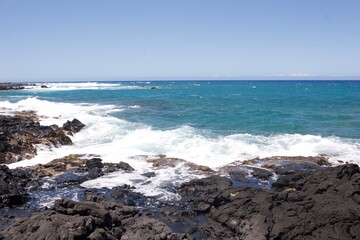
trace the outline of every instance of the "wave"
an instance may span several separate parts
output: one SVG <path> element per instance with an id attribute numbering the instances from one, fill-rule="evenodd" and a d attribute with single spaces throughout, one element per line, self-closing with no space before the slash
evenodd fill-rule
<path id="1" fill-rule="evenodd" d="M 124 89 L 122 90 L 130 89 L 128 90 L 135 89 L 143 89 L 143 87 L 141 86 L 130 85 L 126 85 L 119 83 L 109 83 L 87 82 L 81 82 L 79 83 L 46 83 L 46 88 L 41 88 L 41 84 L 34 86 L 29 87 L 25 90 L 34 91 L 32 90 L 40 91 L 38 90 L 45 91 L 57 91 L 76 90 L 119 90 Z"/>
<path id="2" fill-rule="evenodd" d="M 10 164 L 10 168 L 46 163 L 54 159 L 71 154 L 99 154 L 104 162 L 118 162 L 123 161 L 128 163 L 136 169 L 136 173 L 121 174 L 117 173 L 83 183 L 87 187 L 111 187 L 115 185 L 129 184 L 135 185 L 138 191 L 149 195 L 164 196 L 171 199 L 175 195 L 163 189 L 167 182 L 180 183 L 195 177 L 182 168 L 166 169 L 159 170 L 156 176 L 149 185 L 136 184 L 143 178 L 142 174 L 153 170 L 151 165 L 142 158 L 137 158 L 133 156 L 145 155 L 150 156 L 161 154 L 182 159 L 212 168 L 217 168 L 232 162 L 246 160 L 258 157 L 262 158 L 273 156 L 309 156 L 326 155 L 335 164 L 340 161 L 360 164 L 360 140 L 335 137 L 325 137 L 313 135 L 289 134 L 277 134 L 269 136 L 256 135 L 241 133 L 224 136 L 214 136 L 214 134 L 185 125 L 172 130 L 159 130 L 145 124 L 127 121 L 108 115 L 113 111 L 122 110 L 122 106 L 106 105 L 58 103 L 34 98 L 29 98 L 13 103 L 6 101 L 0 102 L 3 113 L 26 110 L 35 110 L 41 117 L 41 123 L 45 125 L 56 124 L 61 125 L 67 120 L 71 120 L 75 116 L 87 126 L 72 137 L 74 145 L 50 149 L 40 145 L 38 155 L 32 159 Z"/>

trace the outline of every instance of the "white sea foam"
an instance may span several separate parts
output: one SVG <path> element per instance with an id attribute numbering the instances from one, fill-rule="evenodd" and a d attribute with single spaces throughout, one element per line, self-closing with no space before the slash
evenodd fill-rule
<path id="1" fill-rule="evenodd" d="M 127 85 L 120 83 L 108 83 L 88 82 L 81 82 L 77 83 L 46 83 L 47 88 L 42 88 L 40 84 L 34 86 L 30 86 L 25 89 L 31 91 L 35 90 L 38 91 L 40 90 L 43 91 L 55 91 L 76 90 L 98 90 L 100 89 L 105 90 L 134 89 L 141 89 L 144 87 L 132 85 Z"/>
<path id="2" fill-rule="evenodd" d="M 134 158 L 134 156 L 164 154 L 170 157 L 178 157 L 197 164 L 216 168 L 237 160 L 247 160 L 255 157 L 286 156 L 308 156 L 327 155 L 334 164 L 339 160 L 360 164 L 360 141 L 335 137 L 324 137 L 312 135 L 290 134 L 283 134 L 268 136 L 245 134 L 235 134 L 226 136 L 210 137 L 212 135 L 189 126 L 184 126 L 171 130 L 156 130 L 147 125 L 122 120 L 108 115 L 111 111 L 122 107 L 111 105 L 100 105 L 57 103 L 35 98 L 29 98 L 13 103 L 6 101 L 0 102 L 2 112 L 12 112 L 22 110 L 36 110 L 42 117 L 41 122 L 46 125 L 53 124 L 62 125 L 66 120 L 70 120 L 75 117 L 87 125 L 84 129 L 72 137 L 74 145 L 49 149 L 43 146 L 39 146 L 38 155 L 32 159 L 10 164 L 11 168 L 49 162 L 53 159 L 65 156 L 69 154 L 99 154 L 104 162 L 118 162 L 123 161 L 128 163 L 137 170 L 133 173 L 113 173 L 82 184 L 87 187 L 110 187 L 125 184 L 135 185 L 137 191 L 153 196 L 158 196 L 169 199 L 177 197 L 172 193 L 166 190 L 169 182 L 179 184 L 197 176 L 191 174 L 182 166 L 157 170 L 142 158 Z M 144 185 L 145 178 L 141 174 L 156 170 L 156 177 L 152 178 L 150 183 Z"/>

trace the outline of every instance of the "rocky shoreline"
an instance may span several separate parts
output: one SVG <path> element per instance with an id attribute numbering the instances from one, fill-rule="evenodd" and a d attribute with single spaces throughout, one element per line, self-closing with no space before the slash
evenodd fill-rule
<path id="1" fill-rule="evenodd" d="M 22 90 L 28 87 L 32 87 L 36 85 L 35 84 L 19 83 L 13 83 L 7 82 L 9 83 L 0 83 L 0 91 L 17 90 Z"/>
<path id="2" fill-rule="evenodd" d="M 215 170 L 179 159 L 160 155 L 146 160 L 154 167 L 154 172 L 144 173 L 149 182 L 156 174 L 156 169 L 173 168 L 180 164 L 201 177 L 173 187 L 173 191 L 182 198 L 177 201 L 161 201 L 153 197 L 148 197 L 136 192 L 133 186 L 125 185 L 112 188 L 92 189 L 80 186 L 84 182 L 117 171 L 124 174 L 138 171 L 127 163 L 104 163 L 99 155 L 70 155 L 59 159 L 55 159 L 46 164 L 22 168 L 10 169 L 5 165 L 0 165 L 0 239 L 357 239 L 360 235 L 360 170 L 358 165 L 346 164 L 332 168 L 325 156 L 309 157 L 275 157 L 231 163 L 220 169 Z M 45 144 L 54 147 L 72 143 L 69 135 L 79 132 L 85 126 L 78 120 L 69 121 L 62 126 L 41 126 L 35 113 L 28 112 L 9 116 L 0 116 L 0 149 L 1 163 L 9 163 L 32 157 L 36 152 L 35 144 Z M 51 207 L 42 207 L 41 203 L 46 195 L 63 196 L 54 202 Z M 77 201 L 71 199 L 71 193 L 76 193 Z"/>

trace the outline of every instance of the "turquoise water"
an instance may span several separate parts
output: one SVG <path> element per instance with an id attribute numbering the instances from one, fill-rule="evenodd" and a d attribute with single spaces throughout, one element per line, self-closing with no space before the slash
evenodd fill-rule
<path id="1" fill-rule="evenodd" d="M 137 192 L 166 199 L 177 199 L 177 195 L 167 189 L 168 184 L 177 185 L 199 176 L 189 171 L 187 167 L 180 165 L 174 168 L 156 169 L 146 159 L 156 158 L 160 154 L 216 169 L 234 163 L 238 164 L 248 159 L 276 156 L 326 156 L 333 165 L 346 162 L 360 164 L 360 81 L 314 82 L 239 81 L 207 82 L 182 81 L 184 82 L 91 82 L 69 83 L 47 83 L 48 88 L 35 87 L 20 91 L 0 92 L 0 114 L 12 114 L 17 111 L 30 110 L 36 111 L 40 117 L 41 124 L 47 125 L 56 124 L 60 126 L 68 120 L 78 119 L 87 126 L 71 137 L 74 144 L 57 148 L 38 145 L 37 155 L 32 159 L 10 164 L 10 168 L 42 164 L 70 154 L 95 154 L 105 162 L 117 163 L 121 161 L 129 163 L 137 171 L 130 173 L 117 172 L 83 183 L 84 187 L 98 188 L 119 186 L 126 184 L 136 187 Z M 150 182 L 141 174 L 154 171 L 156 175 Z"/>
<path id="2" fill-rule="evenodd" d="M 80 86 L 73 88 L 60 88 L 55 91 L 41 89 L 29 91 L 0 92 L 0 100 L 16 101 L 29 96 L 35 96 L 41 99 L 58 102 L 105 104 L 111 104 L 121 107 L 123 111 L 110 113 L 112 115 L 131 122 L 139 122 L 151 126 L 155 129 L 170 130 L 185 125 L 204 130 L 216 135 L 225 135 L 237 133 L 245 133 L 268 136 L 274 134 L 293 133 L 332 136 L 360 139 L 360 81 L 215 81 L 183 81 L 181 82 L 113 82 L 109 84 L 120 84 L 113 87 L 96 87 L 89 89 Z M 150 89 L 154 86 L 158 89 Z"/>

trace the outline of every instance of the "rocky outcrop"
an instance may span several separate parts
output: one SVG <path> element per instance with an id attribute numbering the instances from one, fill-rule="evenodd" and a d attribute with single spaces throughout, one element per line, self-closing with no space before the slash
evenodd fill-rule
<path id="1" fill-rule="evenodd" d="M 3 239 L 74 239 L 118 239 L 123 235 L 123 231 L 122 223 L 127 219 L 136 215 L 139 212 L 133 207 L 107 202 L 98 203 L 92 202 L 84 202 L 82 203 L 64 199 L 56 201 L 51 211 L 46 211 L 35 214 L 29 218 L 24 219 L 17 222 L 12 227 L 5 230 L 0 233 L 0 238 Z"/>
<path id="2" fill-rule="evenodd" d="M 198 165 L 187 161 L 183 159 L 168 157 L 165 155 L 158 155 L 154 157 L 145 156 L 147 157 L 146 162 L 151 163 L 153 167 L 157 169 L 166 168 L 168 167 L 173 168 L 177 167 L 181 165 L 188 168 L 191 172 L 199 174 L 205 174 L 209 175 L 215 173 L 215 171 L 210 168 L 206 166 Z"/>
<path id="3" fill-rule="evenodd" d="M 25 218 L 18 218 L 15 223 L 0 230 L 0 239 L 187 239 L 356 239 L 360 234 L 360 170 L 358 165 L 349 165 L 321 168 L 314 170 L 305 170 L 280 176 L 270 189 L 247 187 L 234 185 L 232 180 L 227 177 L 213 176 L 188 182 L 177 189 L 182 198 L 179 202 L 160 202 L 153 198 L 153 205 L 150 204 L 151 199 L 132 191 L 132 187 L 126 185 L 109 190 L 101 189 L 97 190 L 93 189 L 86 190 L 84 197 L 85 202 L 78 202 L 66 199 L 57 200 L 51 209 L 39 212 Z M 89 170 L 101 168 L 102 161 L 95 157 L 91 159 L 85 159 L 77 168 Z M 4 167 L 6 178 L 16 179 L 17 175 Z M 141 201 L 145 201 L 140 209 L 136 207 Z M 56 163 L 67 163 L 63 160 L 57 160 Z M 27 184 L 25 180 L 23 187 Z M 102 168 L 106 167 L 105 163 Z"/>
<path id="4" fill-rule="evenodd" d="M 0 91 L 3 90 L 21 90 L 26 88 L 24 87 L 30 86 L 34 86 L 33 84 L 29 84 L 17 83 L 0 83 Z"/>
<path id="5" fill-rule="evenodd" d="M 16 169 L 12 170 L 8 168 L 8 167 L 4 165 L 0 165 L 0 208 L 9 207 L 13 207 L 18 206 L 24 204 L 27 200 L 28 196 L 26 188 L 31 180 L 29 173 L 25 171 L 20 169 Z"/>
<path id="6" fill-rule="evenodd" d="M 68 120 L 65 124 L 64 122 L 62 129 L 66 131 L 72 133 L 76 133 L 83 129 L 85 126 L 85 124 L 84 124 L 77 119 L 76 118 L 71 121 Z"/>
<path id="7" fill-rule="evenodd" d="M 18 114 L 14 116 L 4 116 L 0 115 L 0 163 L 8 164 L 26 159 L 30 159 L 36 155 L 36 149 L 35 144 L 42 144 L 57 147 L 61 145 L 68 145 L 72 144 L 71 139 L 65 134 L 64 130 L 56 125 L 46 126 L 40 125 L 35 114 L 28 114 L 24 113 L 22 114 Z M 72 132 L 78 131 L 80 128 L 80 124 L 75 119 L 67 125 Z"/>
<path id="8" fill-rule="evenodd" d="M 218 177 L 212 177 L 205 179 L 195 180 L 185 184 L 179 189 L 179 193 L 183 196 L 185 200 L 193 204 L 196 212 L 204 214 L 214 221 L 231 230 L 238 239 L 354 239 L 360 235 L 360 173 L 358 165 L 345 165 L 333 168 L 326 168 L 315 171 L 302 171 L 280 177 L 277 182 L 273 184 L 273 189 L 270 191 L 257 188 L 239 187 L 233 187 L 229 179 Z"/>

